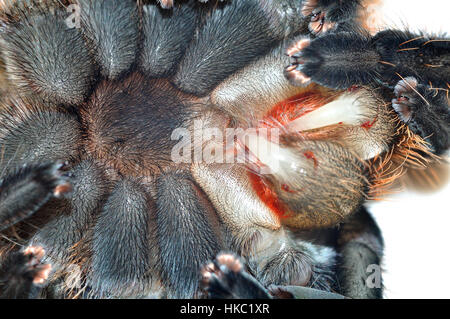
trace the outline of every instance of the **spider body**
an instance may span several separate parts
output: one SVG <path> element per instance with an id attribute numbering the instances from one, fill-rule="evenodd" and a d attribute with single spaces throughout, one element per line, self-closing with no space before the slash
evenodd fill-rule
<path id="1" fill-rule="evenodd" d="M 289 57 L 283 54 L 291 38 L 299 34 L 319 35 L 311 30 L 311 14 L 297 1 L 272 2 L 247 0 L 201 5 L 192 0 L 175 7 L 169 12 L 145 1 L 84 0 L 73 3 L 80 6 L 80 29 L 65 25 L 67 3 L 22 1 L 3 8 L 4 34 L 0 39 L 9 93 L 2 97 L 0 139 L 3 155 L 0 168 L 7 177 L 24 164 L 65 161 L 72 190 L 69 198 L 51 198 L 66 190 L 66 179 L 48 182 L 43 195 L 32 192 L 41 201 L 25 215 L 15 208 L 0 215 L 4 236 L 2 243 L 3 278 L 14 259 L 21 270 L 12 273 L 19 278 L 27 274 L 23 290 L 34 288 L 26 251 L 11 242 L 11 237 L 26 246 L 43 246 L 47 255 L 41 262 L 53 265 L 44 288 L 32 297 L 174 297 L 178 298 L 239 296 L 258 297 L 283 296 L 282 289 L 267 291 L 269 285 L 307 287 L 302 293 L 335 292 L 351 297 L 368 298 L 381 297 L 382 287 L 369 288 L 362 281 L 368 265 L 380 263 L 383 245 L 380 232 L 362 204 L 393 178 L 388 168 L 427 152 L 420 136 L 411 137 L 388 102 L 390 94 L 367 86 L 348 91 L 329 89 L 313 84 L 306 87 L 292 86 L 292 73 L 298 71 L 296 64 L 284 73 Z M 244 266 L 231 257 L 217 257 L 216 268 L 207 263 L 223 251 L 229 251 L 246 261 Z M 348 13 L 358 6 L 348 5 L 347 15 L 333 15 L 333 24 L 350 25 Z M 11 296 L 8 284 L 0 288 L 3 296 Z M 39 38 L 39 47 L 31 48 L 29 42 Z M 294 56 L 307 46 L 301 45 L 289 55 Z M 31 273 L 37 278 L 48 277 L 40 271 Z M 250 283 L 246 291 L 239 281 Z"/>

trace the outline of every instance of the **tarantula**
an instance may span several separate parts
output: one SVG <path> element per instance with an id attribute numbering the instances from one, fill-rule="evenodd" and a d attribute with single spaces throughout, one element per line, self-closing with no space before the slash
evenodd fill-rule
<path id="1" fill-rule="evenodd" d="M 0 294 L 4 297 L 265 297 L 334 297 L 381 298 L 382 286 L 366 286 L 367 266 L 380 264 L 383 247 L 381 233 L 362 203 L 376 196 L 395 179 L 406 164 L 421 165 L 448 149 L 449 122 L 447 76 L 450 65 L 448 40 L 388 30 L 372 37 L 359 27 L 358 12 L 364 8 L 359 1 L 246 0 L 202 3 L 195 1 L 158 1 L 172 9 L 162 9 L 156 1 L 110 0 L 25 1 L 3 2 L 0 17 L 3 23 L 0 37 L 3 71 L 0 117 L 1 168 L 3 179 L 0 187 Z"/>

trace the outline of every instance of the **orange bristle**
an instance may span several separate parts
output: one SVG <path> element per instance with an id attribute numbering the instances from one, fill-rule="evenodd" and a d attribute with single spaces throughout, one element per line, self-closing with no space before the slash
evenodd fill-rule
<path id="1" fill-rule="evenodd" d="M 370 174 L 372 178 L 370 190 L 368 194 L 368 198 L 374 200 L 378 200 L 389 194 L 398 192 L 400 189 L 395 189 L 397 180 L 407 173 L 408 168 L 423 169 L 427 167 L 431 162 L 439 161 L 439 157 L 430 152 L 425 141 L 419 136 L 411 132 L 407 126 L 399 123 L 397 133 L 399 139 L 390 152 L 381 155 L 369 161 Z"/>
<path id="2" fill-rule="evenodd" d="M 339 93 L 334 92 L 324 89 L 320 89 L 314 85 L 310 86 L 304 91 L 287 99 L 280 102 L 273 106 L 261 122 L 264 127 L 276 127 L 285 126 L 296 119 L 330 102 L 336 98 Z"/>

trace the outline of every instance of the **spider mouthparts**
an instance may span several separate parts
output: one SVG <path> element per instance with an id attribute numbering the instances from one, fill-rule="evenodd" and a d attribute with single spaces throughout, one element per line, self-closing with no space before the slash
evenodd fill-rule
<path id="1" fill-rule="evenodd" d="M 355 97 L 355 94 L 347 93 L 343 94 L 337 99 L 290 122 L 287 126 L 288 131 L 298 132 L 315 129 L 332 125 L 338 124 L 355 125 L 359 125 L 365 121 L 367 117 L 367 110 L 362 100 Z"/>

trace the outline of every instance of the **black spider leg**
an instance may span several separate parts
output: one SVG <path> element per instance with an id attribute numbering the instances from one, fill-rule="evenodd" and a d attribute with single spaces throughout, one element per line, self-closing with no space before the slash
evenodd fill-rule
<path id="1" fill-rule="evenodd" d="M 208 15 L 202 28 L 189 45 L 179 64 L 177 72 L 172 81 L 174 85 L 184 92 L 199 96 L 203 96 L 216 87 L 219 83 L 238 70 L 253 61 L 258 57 L 266 53 L 284 37 L 284 31 L 280 23 L 276 21 L 276 14 L 274 8 L 264 1 L 241 0 L 233 1 L 221 8 L 217 8 Z"/>
<path id="2" fill-rule="evenodd" d="M 87 237 L 95 219 L 99 214 L 104 203 L 111 189 L 110 184 L 104 175 L 101 167 L 94 162 L 89 160 L 85 160 L 75 166 L 69 171 L 72 188 L 71 196 L 62 200 L 55 200 L 48 203 L 41 210 L 43 215 L 51 217 L 43 226 L 42 225 L 30 241 L 31 245 L 38 245 L 43 247 L 46 251 L 48 260 L 50 260 L 55 270 L 62 270 L 67 266 L 72 263 L 74 258 L 79 259 L 83 259 L 83 251 L 78 250 L 78 246 L 83 239 Z M 73 275 L 74 270 L 81 270 L 73 267 L 68 269 Z"/>
<path id="3" fill-rule="evenodd" d="M 50 163 L 25 166 L 6 176 L 0 183 L 0 231 L 1 231 L 29 217 L 33 214 L 52 197 L 59 197 L 70 190 L 71 187 L 66 177 L 63 177 L 59 169 L 64 165 L 59 162 L 52 162 Z"/>
<path id="4" fill-rule="evenodd" d="M 194 10 L 193 6 L 188 4 L 174 7 L 172 10 L 164 10 L 155 4 L 145 4 L 142 9 L 142 33 L 143 37 L 142 50 L 140 60 L 140 66 L 146 75 L 150 77 L 160 77 L 173 75 L 176 70 L 177 63 L 181 60 L 187 47 L 194 36 L 194 32 L 198 21 L 198 10 Z"/>
<path id="5" fill-rule="evenodd" d="M 418 83 L 414 77 L 408 77 L 398 82 L 394 89 L 395 97 L 392 101 L 393 108 L 398 114 L 401 120 L 408 125 L 411 130 L 426 140 L 429 144 L 431 149 L 435 154 L 440 155 L 444 153 L 450 146 L 450 125 L 449 90 L 427 86 Z"/>
<path id="6" fill-rule="evenodd" d="M 219 222 L 215 211 L 205 194 L 192 180 L 188 173 L 180 171 L 163 174 L 157 181 L 157 238 L 160 249 L 160 257 L 161 275 L 164 286 L 168 289 L 167 293 L 169 298 L 192 298 L 198 294 L 199 273 L 201 268 L 207 261 L 212 259 L 222 248 L 220 244 L 222 235 Z"/>
<path id="7" fill-rule="evenodd" d="M 410 76 L 416 77 L 420 83 L 427 85 L 431 82 L 434 87 L 447 88 L 448 75 L 450 71 L 450 40 L 443 38 L 428 38 L 424 36 L 402 31 L 389 30 L 380 32 L 373 37 L 361 32 L 345 32 L 328 34 L 303 44 L 296 49 L 295 43 L 303 39 L 297 39 L 289 52 L 297 69 L 314 82 L 335 89 L 345 89 L 355 85 L 366 85 L 383 84 L 392 88 L 403 78 Z"/>
<path id="8" fill-rule="evenodd" d="M 339 1 L 331 0 L 308 0 L 303 2 L 302 11 L 303 16 L 309 19 L 309 23 L 308 27 L 310 32 L 313 36 L 320 36 L 329 32 L 337 32 L 350 29 L 357 25 L 356 21 L 358 16 L 358 10 L 362 8 L 360 1 L 356 0 L 343 0 Z"/>
<path id="9" fill-rule="evenodd" d="M 340 226 L 338 238 L 338 244 L 340 256 L 338 271 L 340 291 L 346 297 L 361 299 L 377 299 L 382 298 L 383 288 L 381 274 L 381 262 L 384 244 L 380 230 L 373 219 L 365 208 L 361 207 L 359 211 Z"/>
<path id="10" fill-rule="evenodd" d="M 201 285 L 208 298 L 213 299 L 270 299 L 274 298 L 281 299 L 342 299 L 345 297 L 338 294 L 307 287 L 293 286 L 285 286 L 271 285 L 267 289 L 250 274 L 246 271 L 244 266 L 238 257 L 230 253 L 221 253 L 211 262 L 205 265 L 201 272 L 202 276 Z"/>
<path id="11" fill-rule="evenodd" d="M 159 0 L 157 1 L 162 8 L 167 9 L 172 9 L 170 8 L 174 7 L 174 0 Z M 197 0 L 202 3 L 206 3 L 210 0 Z M 217 2 L 219 1 L 222 2 L 226 0 L 219 0 Z M 176 10 L 176 7 L 175 8 Z"/>
<path id="12" fill-rule="evenodd" d="M 81 31 L 88 41 L 88 45 L 94 53 L 96 61 L 101 67 L 101 75 L 110 79 L 116 79 L 126 73 L 135 62 L 139 48 L 138 42 L 139 38 L 139 23 L 138 8 L 135 1 L 131 0 L 114 1 L 100 0 L 80 0 L 79 3 L 81 10 Z"/>
<path id="13" fill-rule="evenodd" d="M 51 269 L 51 265 L 47 264 L 42 264 L 41 260 L 44 256 L 44 250 L 38 246 L 31 246 L 23 251 L 8 253 L 0 266 L 0 299 L 5 299 L 18 298 L 22 299 L 31 298 L 37 298 L 41 289 L 41 286 L 45 281 Z"/>
<path id="14" fill-rule="evenodd" d="M 268 299 L 272 298 L 267 289 L 263 286 L 252 276 L 244 270 L 244 265 L 236 255 L 227 253 L 221 253 L 210 263 L 204 266 L 201 272 L 202 276 L 202 288 L 206 293 L 208 298 L 213 299 Z"/>
<path id="15" fill-rule="evenodd" d="M 97 219 L 96 223 L 93 229 L 92 250 L 92 269 L 88 283 L 94 295 L 101 298 L 108 297 L 117 297 L 133 295 L 143 295 L 151 282 L 151 251 L 152 247 L 150 219 L 154 210 L 152 200 L 147 196 L 145 188 L 137 180 L 130 178 L 125 178 L 116 184 Z"/>
<path id="16" fill-rule="evenodd" d="M 64 11 L 56 9 L 52 10 L 38 10 L 39 5 L 30 5 L 28 9 L 16 13 L 20 18 L 22 22 L 8 24 L 4 31 L 0 35 L 3 43 L 2 50 L 5 66 L 5 72 L 12 80 L 12 85 L 20 87 L 21 95 L 32 93 L 40 96 L 47 100 L 57 101 L 66 104 L 76 104 L 84 100 L 89 92 L 91 83 L 94 73 L 88 51 L 83 42 L 82 35 L 77 28 L 68 28 L 65 22 Z M 23 1 L 17 1 L 21 5 Z"/>
<path id="17" fill-rule="evenodd" d="M 359 0 L 338 0 L 340 1 L 332 0 L 317 0 L 317 7 L 324 8 L 324 11 L 326 11 L 328 19 L 333 22 L 340 22 L 348 20 L 353 18 L 356 14 L 357 9 L 361 5 Z"/>

